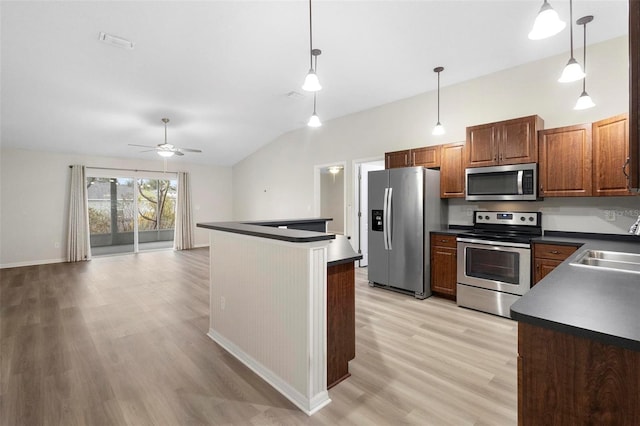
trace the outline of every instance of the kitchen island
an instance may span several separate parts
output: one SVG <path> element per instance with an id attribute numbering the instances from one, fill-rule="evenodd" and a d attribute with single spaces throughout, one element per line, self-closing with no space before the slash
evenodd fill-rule
<path id="1" fill-rule="evenodd" d="M 601 269 L 573 264 L 588 250 L 600 250 L 640 254 L 640 238 L 630 237 L 623 241 L 584 240 L 542 237 L 541 242 L 583 244 L 580 248 L 511 307 L 511 317 L 518 321 L 518 425 L 555 424 L 596 424 L 600 425 L 625 424 L 640 424 L 640 274 L 636 273 Z"/>
<path id="2" fill-rule="evenodd" d="M 278 221 L 248 222 L 201 223 L 196 226 L 210 230 L 210 323 L 209 336 L 264 379 L 307 414 L 312 414 L 330 402 L 327 389 L 349 376 L 348 363 L 355 355 L 355 342 L 354 261 L 360 259 L 343 236 L 299 229 L 284 229 L 279 226 L 291 226 L 291 219 L 285 224 Z M 303 219 L 295 222 L 315 220 Z"/>

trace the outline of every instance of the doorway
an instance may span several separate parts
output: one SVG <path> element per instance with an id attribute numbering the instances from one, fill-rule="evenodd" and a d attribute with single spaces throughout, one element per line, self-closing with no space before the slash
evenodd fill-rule
<path id="1" fill-rule="evenodd" d="M 327 232 L 342 235 L 346 235 L 346 195 L 345 162 L 337 162 L 324 165 L 319 165 L 314 167 L 314 183 L 315 189 L 314 194 L 315 216 L 330 218 L 333 220 L 327 222 Z"/>
<path id="2" fill-rule="evenodd" d="M 357 212 L 354 219 L 354 240 L 356 241 L 355 248 L 363 257 L 359 262 L 358 266 L 363 267 L 368 266 L 368 229 L 369 225 L 368 202 L 368 173 L 372 171 L 382 170 L 386 167 L 383 159 L 376 159 L 374 160 L 368 160 L 354 161 L 354 202 Z"/>
<path id="3" fill-rule="evenodd" d="M 147 250 L 166 249 L 173 247 L 177 193 L 177 180 L 175 176 L 158 178 L 146 177 L 127 177 L 123 176 L 109 177 L 94 175 L 89 170 L 87 179 L 88 205 L 91 250 L 93 255 L 97 256 L 130 253 L 136 253 Z"/>

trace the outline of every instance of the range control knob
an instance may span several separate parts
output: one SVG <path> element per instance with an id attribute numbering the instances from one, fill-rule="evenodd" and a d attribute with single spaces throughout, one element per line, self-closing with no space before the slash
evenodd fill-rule
<path id="1" fill-rule="evenodd" d="M 525 217 L 523 216 L 521 217 L 520 218 L 521 221 L 525 221 Z"/>
<path id="2" fill-rule="evenodd" d="M 489 220 L 489 216 L 487 214 L 485 217 L 486 220 Z"/>
<path id="3" fill-rule="evenodd" d="M 534 221 L 534 217 L 532 216 L 530 216 L 529 219 L 530 222 L 533 222 Z"/>
<path id="4" fill-rule="evenodd" d="M 482 215 L 478 215 L 478 220 L 482 220 Z"/>

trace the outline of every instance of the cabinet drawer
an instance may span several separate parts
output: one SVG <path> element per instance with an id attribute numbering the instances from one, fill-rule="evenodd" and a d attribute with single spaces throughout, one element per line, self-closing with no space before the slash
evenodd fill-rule
<path id="1" fill-rule="evenodd" d="M 541 258 L 557 260 L 564 260 L 574 253 L 578 248 L 577 246 L 563 245 L 542 244 L 536 243 L 534 246 L 534 258 Z"/>
<path id="2" fill-rule="evenodd" d="M 457 246 L 456 235 L 440 234 L 431 234 L 431 247 L 438 246 L 456 248 Z"/>

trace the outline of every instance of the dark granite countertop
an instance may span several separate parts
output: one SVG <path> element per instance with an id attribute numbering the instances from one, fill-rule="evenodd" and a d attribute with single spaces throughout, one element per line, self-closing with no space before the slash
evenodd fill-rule
<path id="1" fill-rule="evenodd" d="M 302 223 L 298 220 L 289 219 L 279 223 L 275 221 L 219 222 L 199 223 L 195 226 L 202 228 L 246 235 L 295 243 L 301 243 L 330 240 L 335 239 L 335 234 L 293 229 L 279 228 L 276 226 L 285 226 L 292 223 Z M 311 219 L 301 219 L 308 222 Z"/>
<path id="2" fill-rule="evenodd" d="M 473 228 L 472 226 L 460 225 L 449 225 L 449 227 L 445 228 L 431 230 L 430 233 L 442 234 L 449 235 L 459 235 L 457 234 L 468 232 L 472 230 Z"/>
<path id="3" fill-rule="evenodd" d="M 355 252 L 350 243 L 348 238 L 342 235 L 336 235 L 335 239 L 330 241 L 330 243 L 327 249 L 327 266 L 333 266 L 356 261 L 362 259 L 362 255 Z"/>
<path id="4" fill-rule="evenodd" d="M 640 254 L 640 239 L 632 236 L 625 241 L 615 241 L 554 235 L 546 235 L 533 241 L 536 242 L 578 245 L 582 244 L 580 248 L 534 287 L 518 301 L 511 306 L 511 317 L 515 320 L 633 350 L 640 351 L 640 274 L 607 270 L 571 265 L 585 250 L 601 250 L 627 252 Z"/>
<path id="5" fill-rule="evenodd" d="M 296 243 L 323 241 L 329 240 L 329 245 L 327 248 L 327 266 L 333 266 L 362 259 L 362 255 L 355 252 L 351 246 L 349 240 L 346 236 L 311 231 L 282 228 L 276 226 L 285 226 L 293 224 L 320 222 L 325 222 L 333 219 L 327 218 L 306 218 L 304 219 L 294 219 L 242 222 L 230 222 L 198 223 L 197 226 L 202 228 L 222 231 L 247 235 Z"/>

